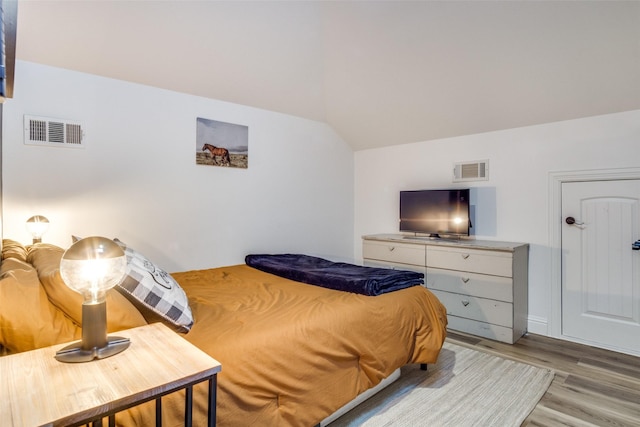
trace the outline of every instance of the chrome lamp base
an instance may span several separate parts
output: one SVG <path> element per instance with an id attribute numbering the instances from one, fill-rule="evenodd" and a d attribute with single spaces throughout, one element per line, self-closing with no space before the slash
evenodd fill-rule
<path id="1" fill-rule="evenodd" d="M 81 341 L 71 344 L 56 352 L 55 358 L 60 362 L 75 363 L 88 362 L 97 359 L 101 359 L 120 353 L 130 346 L 130 342 L 129 338 L 113 336 L 114 337 L 108 337 L 106 346 L 99 348 L 84 349 Z"/>
<path id="2" fill-rule="evenodd" d="M 70 344 L 62 349 L 57 351 L 55 356 L 56 360 L 62 362 L 73 363 L 90 362 L 95 359 L 103 359 L 126 350 L 131 342 L 129 338 L 117 337 L 108 337 L 106 346 L 99 348 L 94 348 L 86 350 L 82 347 L 82 341 L 80 341 Z"/>

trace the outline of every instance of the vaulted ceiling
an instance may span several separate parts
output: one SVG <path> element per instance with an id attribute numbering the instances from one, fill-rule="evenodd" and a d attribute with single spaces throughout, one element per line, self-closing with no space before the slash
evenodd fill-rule
<path id="1" fill-rule="evenodd" d="M 604 114 L 640 109 L 640 1 L 190 1 L 186 0 L 106 1 L 23 0 L 19 2 L 16 58 L 245 105 L 326 122 L 356 150 L 470 134 Z"/>

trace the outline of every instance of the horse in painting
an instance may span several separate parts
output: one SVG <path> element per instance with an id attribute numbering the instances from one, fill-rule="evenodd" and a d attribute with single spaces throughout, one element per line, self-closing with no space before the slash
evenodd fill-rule
<path id="1" fill-rule="evenodd" d="M 227 166 L 231 164 L 230 160 L 229 151 L 225 148 L 221 147 L 217 147 L 213 145 L 209 144 L 204 144 L 201 151 L 206 152 L 204 151 L 209 151 L 212 157 L 215 164 L 218 164 L 216 157 L 220 157 L 222 162 L 226 162 Z"/>

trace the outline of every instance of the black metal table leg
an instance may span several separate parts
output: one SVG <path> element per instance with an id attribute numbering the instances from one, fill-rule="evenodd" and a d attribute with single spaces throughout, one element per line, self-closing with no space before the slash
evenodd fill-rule
<path id="1" fill-rule="evenodd" d="M 216 410 L 217 388 L 217 376 L 214 376 L 209 379 L 209 391 L 208 414 L 208 427 L 215 427 L 216 423 Z"/>
<path id="2" fill-rule="evenodd" d="M 185 390 L 186 394 L 185 401 L 185 427 L 192 427 L 192 417 L 193 395 L 193 386 L 188 386 Z"/>
<path id="3" fill-rule="evenodd" d="M 156 416 L 156 427 L 162 427 L 162 404 L 161 397 L 156 398 L 156 406 L 155 410 Z"/>

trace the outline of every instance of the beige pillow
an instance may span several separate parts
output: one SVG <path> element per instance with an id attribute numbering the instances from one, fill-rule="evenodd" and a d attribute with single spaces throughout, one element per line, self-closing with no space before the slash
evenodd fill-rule
<path id="1" fill-rule="evenodd" d="M 60 260 L 65 250 L 50 244 L 39 243 L 34 245 L 29 249 L 27 259 L 37 270 L 40 281 L 50 301 L 78 324 L 81 325 L 82 319 L 82 307 L 83 299 L 81 295 L 67 286 L 62 279 L 59 272 Z M 107 311 L 107 332 L 114 332 L 147 324 L 145 319 L 135 306 L 122 295 L 112 288 L 107 293 L 106 299 Z"/>
<path id="2" fill-rule="evenodd" d="M 25 261 L 22 261 L 16 258 L 5 258 L 0 265 L 0 277 L 4 275 L 4 274 L 13 270 L 17 270 L 30 271 L 37 273 L 37 272 L 33 266 Z"/>
<path id="3" fill-rule="evenodd" d="M 27 256 L 27 249 L 20 243 L 16 241 L 9 239 L 2 239 L 2 260 L 6 259 L 13 258 L 26 262 Z"/>
<path id="4" fill-rule="evenodd" d="M 52 345 L 75 341 L 81 338 L 81 330 L 72 320 L 68 318 L 49 301 L 45 292 L 41 285 L 36 271 L 26 264 L 18 260 L 9 259 L 4 261 L 1 268 L 4 272 L 0 279 L 0 344 L 10 353 L 22 352 Z"/>

